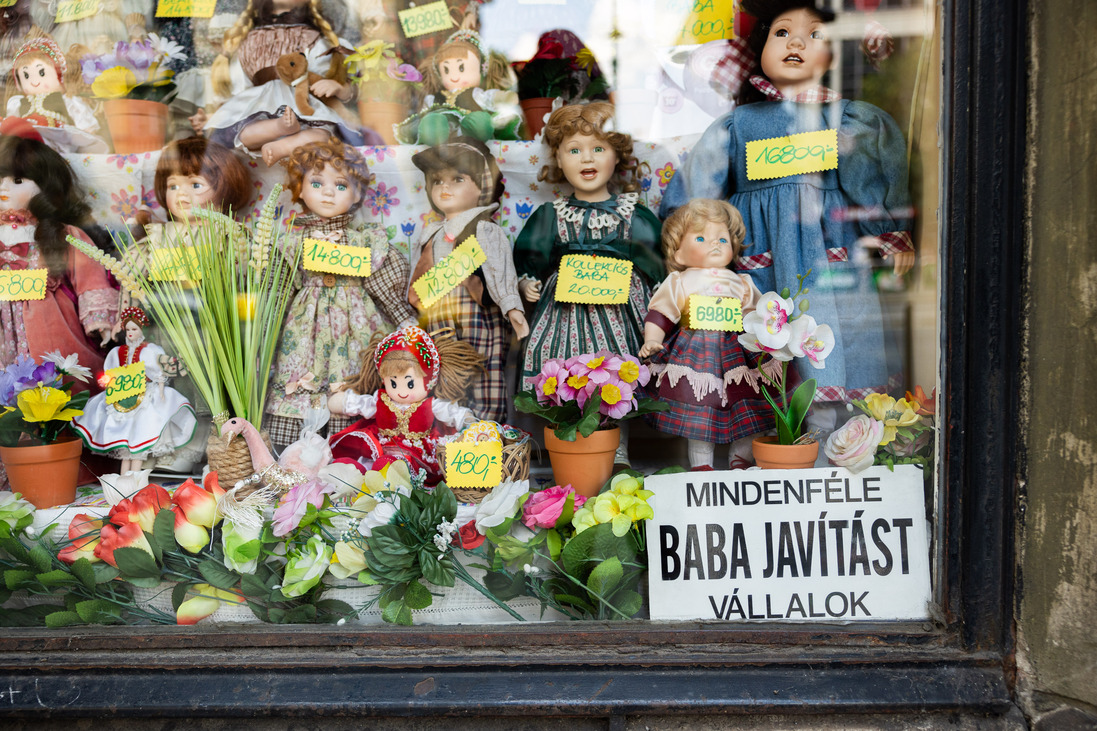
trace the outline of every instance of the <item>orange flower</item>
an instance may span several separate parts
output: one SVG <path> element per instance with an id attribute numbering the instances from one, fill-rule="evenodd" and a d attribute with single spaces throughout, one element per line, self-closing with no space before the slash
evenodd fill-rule
<path id="1" fill-rule="evenodd" d="M 140 525 L 134 521 L 122 525 L 117 529 L 109 523 L 103 526 L 100 535 L 100 540 L 94 551 L 95 556 L 116 568 L 118 567 L 113 554 L 117 549 L 125 547 L 138 548 L 152 554 L 151 548 Z"/>
<path id="2" fill-rule="evenodd" d="M 138 524 L 145 531 L 152 533 L 157 512 L 171 507 L 171 498 L 165 489 L 157 485 L 149 485 L 139 491 L 131 498 L 121 500 L 113 507 L 108 515 L 109 521 L 116 525 L 123 526 L 130 523 Z"/>
<path id="3" fill-rule="evenodd" d="M 913 394 L 908 390 L 905 396 L 906 400 L 912 407 L 916 414 L 923 416 L 933 416 L 935 412 L 936 388 L 928 397 L 924 392 L 923 388 L 919 385 L 916 385 Z"/>
<path id="4" fill-rule="evenodd" d="M 59 552 L 58 558 L 65 563 L 72 564 L 82 557 L 94 562 L 102 560 L 94 554 L 100 542 L 100 532 L 106 522 L 106 519 L 96 519 L 86 514 L 81 513 L 76 515 L 70 523 L 68 534 L 71 543 Z"/>
<path id="5" fill-rule="evenodd" d="M 199 487 L 192 479 L 188 479 L 177 489 L 170 500 L 177 508 L 177 514 L 181 511 L 186 520 L 191 523 L 208 529 L 220 522 L 221 517 L 217 510 L 218 500 L 226 493 L 219 486 L 215 472 L 211 472 L 204 481 L 203 487 Z"/>

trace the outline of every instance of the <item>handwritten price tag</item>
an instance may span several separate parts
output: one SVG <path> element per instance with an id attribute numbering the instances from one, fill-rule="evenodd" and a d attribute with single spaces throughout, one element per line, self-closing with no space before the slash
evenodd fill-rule
<path id="1" fill-rule="evenodd" d="M 6 270 L 0 271 L 0 301 L 16 301 L 39 300 L 44 299 L 48 273 L 47 269 L 33 269 L 31 270 Z"/>
<path id="2" fill-rule="evenodd" d="M 694 329 L 739 332 L 743 331 L 742 320 L 742 308 L 740 299 L 732 297 L 718 297 L 702 295 L 690 295 L 689 300 L 689 313 L 690 327 Z"/>
<path id="3" fill-rule="evenodd" d="M 734 37 L 733 20 L 733 0 L 693 0 L 691 11 L 686 17 L 676 44 L 699 44 L 714 40 Z"/>
<path id="4" fill-rule="evenodd" d="M 107 404 L 113 404 L 132 396 L 144 393 L 146 389 L 145 363 L 139 361 L 126 366 L 122 366 L 105 371 L 104 375 L 107 382 L 105 390 Z"/>
<path id="5" fill-rule="evenodd" d="M 420 298 L 422 310 L 429 309 L 476 271 L 488 259 L 475 237 L 471 236 L 412 284 L 413 288 Z"/>
<path id="6" fill-rule="evenodd" d="M 305 248 L 303 263 L 305 269 L 311 271 L 361 277 L 368 277 L 371 273 L 371 247 L 358 247 L 342 246 L 320 239 L 306 238 L 304 242 Z"/>
<path id="7" fill-rule="evenodd" d="M 216 0 L 159 0 L 157 7 L 156 17 L 179 18 L 183 17 L 200 18 L 212 18 L 215 10 Z"/>
<path id="8" fill-rule="evenodd" d="M 502 482 L 502 444 L 497 442 L 450 442 L 445 446 L 446 464 L 446 483 L 451 487 L 480 488 L 494 488 Z"/>
<path id="9" fill-rule="evenodd" d="M 838 168 L 837 129 L 829 129 L 747 142 L 746 150 L 747 177 L 751 180 L 772 179 Z"/>
<path id="10" fill-rule="evenodd" d="M 5 7 L 12 7 L 16 4 L 18 0 L 0 0 L 0 8 Z"/>
<path id="11" fill-rule="evenodd" d="M 99 0 L 63 0 L 58 4 L 55 19 L 56 23 L 70 22 L 88 18 L 95 16 L 99 11 Z"/>
<path id="12" fill-rule="evenodd" d="M 628 301 L 633 265 L 631 261 L 588 255 L 566 255 L 561 259 L 554 301 L 560 302 L 603 305 L 622 304 Z"/>
<path id="13" fill-rule="evenodd" d="M 400 11 L 398 15 L 405 37 L 410 39 L 418 36 L 450 29 L 454 25 L 447 5 L 443 0 Z"/>
<path id="14" fill-rule="evenodd" d="M 193 247 L 172 247 L 155 249 L 151 251 L 150 260 L 150 275 L 153 280 L 162 281 L 197 281 L 201 279 L 202 272 L 198 256 Z"/>

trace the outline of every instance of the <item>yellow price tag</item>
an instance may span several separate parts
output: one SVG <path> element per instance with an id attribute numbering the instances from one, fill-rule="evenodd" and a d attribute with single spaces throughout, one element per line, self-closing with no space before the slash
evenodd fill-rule
<path id="1" fill-rule="evenodd" d="M 454 25 L 448 7 L 444 0 L 439 0 L 427 4 L 399 11 L 398 15 L 405 37 L 410 39 L 418 36 L 450 29 Z"/>
<path id="2" fill-rule="evenodd" d="M 413 288 L 419 297 L 422 309 L 429 309 L 476 271 L 488 259 L 475 237 L 471 236 L 412 284 Z"/>
<path id="3" fill-rule="evenodd" d="M 451 487 L 476 488 L 494 488 L 502 482 L 502 444 L 498 442 L 450 442 L 445 445 L 446 464 L 445 468 L 446 484 Z"/>
<path id="4" fill-rule="evenodd" d="M 747 176 L 749 180 L 772 179 L 838 168 L 837 129 L 829 129 L 747 142 L 746 149 Z"/>
<path id="5" fill-rule="evenodd" d="M 55 20 L 56 23 L 70 22 L 88 18 L 95 16 L 99 11 L 99 4 L 98 0 L 63 0 L 58 4 Z"/>
<path id="6" fill-rule="evenodd" d="M 104 374 L 106 382 L 105 391 L 107 404 L 113 404 L 132 396 L 144 393 L 146 388 L 145 364 L 139 361 L 132 364 L 107 370 Z"/>
<path id="7" fill-rule="evenodd" d="M 307 238 L 304 241 L 305 251 L 302 262 L 305 269 L 311 271 L 361 277 L 368 277 L 371 273 L 371 247 L 343 246 L 319 239 Z"/>
<path id="8" fill-rule="evenodd" d="M 690 295 L 688 312 L 689 318 L 689 325 L 691 329 L 739 332 L 743 331 L 741 299 L 732 297 L 720 297 L 701 295 Z"/>
<path id="9" fill-rule="evenodd" d="M 213 18 L 216 0 L 158 0 L 156 17 L 175 18 Z"/>
<path id="10" fill-rule="evenodd" d="M 687 15 L 675 45 L 688 44 L 700 44 L 715 40 L 734 38 L 733 7 L 733 0 L 693 0 L 691 12 Z"/>
<path id="11" fill-rule="evenodd" d="M 633 265 L 631 261 L 623 260 L 610 257 L 572 254 L 561 258 L 555 294 L 555 301 L 560 302 L 587 304 L 623 304 L 628 301 Z"/>
<path id="12" fill-rule="evenodd" d="M 196 281 L 201 279 L 202 272 L 198 256 L 192 246 L 172 247 L 153 249 L 150 256 L 150 275 L 153 280 L 162 281 Z"/>
<path id="13" fill-rule="evenodd" d="M 39 300 L 44 299 L 46 288 L 48 273 L 47 269 L 33 269 L 29 270 L 6 270 L 0 271 L 0 301 L 16 301 Z"/>
<path id="14" fill-rule="evenodd" d="M 0 0 L 0 7 L 10 7 L 15 6 L 18 0 Z"/>

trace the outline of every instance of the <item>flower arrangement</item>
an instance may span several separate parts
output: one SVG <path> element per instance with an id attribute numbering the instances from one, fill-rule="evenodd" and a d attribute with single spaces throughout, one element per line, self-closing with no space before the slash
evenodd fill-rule
<path id="1" fill-rule="evenodd" d="M 592 99 L 608 93 L 608 83 L 598 67 L 592 52 L 576 38 L 567 46 L 578 45 L 582 46 L 571 54 L 560 39 L 545 34 L 540 40 L 536 54 L 527 61 L 511 62 L 517 78 L 517 91 L 520 99 L 561 97 L 565 104 L 577 103 L 581 100 Z"/>
<path id="2" fill-rule="evenodd" d="M 422 75 L 414 66 L 404 63 L 394 50 L 394 44 L 378 40 L 374 40 L 356 48 L 355 52 L 347 57 L 344 62 L 352 79 L 358 84 L 360 98 L 369 101 L 380 101 L 410 104 L 412 93 L 423 79 Z"/>
<path id="3" fill-rule="evenodd" d="M 144 40 L 117 43 L 112 52 L 101 55 L 87 55 L 80 59 L 83 81 L 88 84 L 96 97 L 106 99 L 128 98 L 168 103 L 173 99 L 177 91 L 174 81 L 174 72 L 165 66 L 169 61 L 187 59 L 182 46 L 151 32 Z"/>
<path id="4" fill-rule="evenodd" d="M 887 394 L 870 393 L 862 400 L 856 400 L 852 403 L 864 413 L 854 417 L 829 436 L 823 451 L 833 464 L 859 472 L 873 465 L 887 465 L 890 470 L 897 464 L 915 464 L 925 467 L 932 461 L 936 391 L 928 397 L 918 385 L 913 393 L 907 392 L 905 397 L 897 400 Z"/>
<path id="5" fill-rule="evenodd" d="M 91 375 L 90 370 L 78 364 L 76 354 L 65 357 L 54 351 L 43 356 L 40 363 L 26 356 L 20 356 L 0 373 L 0 406 L 4 406 L 0 418 L 0 446 L 15 447 L 22 441 L 37 445 L 55 443 L 61 434 L 69 430 L 73 418 L 81 414 L 89 396 L 88 391 L 72 394 L 74 380 L 65 380 L 66 376 L 86 383 Z"/>
<path id="6" fill-rule="evenodd" d="M 810 305 L 806 297 L 809 290 L 803 286 L 811 271 L 805 274 L 797 276 L 798 289 L 794 295 L 785 287 L 781 293 L 769 292 L 762 296 L 755 310 L 743 317 L 743 332 L 737 339 L 748 351 L 768 354 L 770 359 L 759 364 L 759 374 L 764 382 L 779 393 L 781 401 L 780 406 L 768 389 L 761 389 L 776 418 L 778 444 L 789 445 L 813 440 L 802 432 L 803 421 L 814 399 L 816 388 L 816 379 L 806 379 L 788 396 L 788 365 L 794 358 L 805 358 L 814 369 L 825 368 L 825 360 L 835 346 L 834 334 L 828 325 L 818 323 L 807 313 Z M 779 362 L 779 379 L 775 377 L 773 366 Z"/>
<path id="7" fill-rule="evenodd" d="M 606 351 L 590 354 L 585 354 L 566 359 L 551 359 L 543 363 L 541 373 L 534 379 L 531 389 L 515 394 L 515 406 L 520 411 L 539 416 L 549 421 L 557 437 L 565 441 L 574 441 L 577 433 L 588 438 L 595 430 L 611 428 L 622 420 L 667 409 L 668 405 L 647 397 L 638 397 L 638 392 L 650 381 L 650 370 L 633 356 L 612 354 Z"/>

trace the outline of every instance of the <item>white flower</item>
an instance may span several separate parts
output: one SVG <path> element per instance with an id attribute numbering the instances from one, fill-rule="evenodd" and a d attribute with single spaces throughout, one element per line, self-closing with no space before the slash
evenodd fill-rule
<path id="1" fill-rule="evenodd" d="M 333 501 L 343 498 L 352 498 L 360 492 L 365 481 L 365 475 L 354 465 L 346 463 L 332 463 L 320 468 L 316 478 L 335 489 L 331 496 Z"/>
<path id="2" fill-rule="evenodd" d="M 832 329 L 827 325 L 818 325 L 812 316 L 803 315 L 790 323 L 791 337 L 787 347 L 794 356 L 806 358 L 814 368 L 821 369 L 825 367 L 824 362 L 835 346 L 835 341 Z"/>
<path id="3" fill-rule="evenodd" d="M 99 477 L 104 496 L 108 503 L 113 506 L 122 500 L 130 498 L 149 484 L 149 476 L 152 470 L 147 468 L 146 470 L 130 471 L 123 474 L 105 474 Z"/>
<path id="4" fill-rule="evenodd" d="M 62 356 L 59 350 L 55 350 L 41 356 L 43 361 L 53 362 L 58 370 L 82 382 L 88 382 L 92 374 L 89 368 L 79 365 L 77 354 L 71 354 L 67 356 Z"/>
<path id="5" fill-rule="evenodd" d="M 738 341 L 747 351 L 767 353 L 776 361 L 791 361 L 794 357 L 787 347 L 772 349 L 765 347 L 754 333 L 747 332 L 738 335 Z"/>
<path id="6" fill-rule="evenodd" d="M 444 520 L 435 527 L 441 537 L 443 537 L 447 544 L 448 544 L 453 535 L 458 531 L 458 524 L 454 522 Z"/>
<path id="7" fill-rule="evenodd" d="M 500 525 L 503 521 L 514 515 L 517 501 L 524 495 L 529 492 L 529 480 L 513 482 L 504 482 L 494 488 L 490 494 L 484 498 L 477 508 L 475 520 L 477 530 L 483 535 L 488 528 Z"/>
<path id="8" fill-rule="evenodd" d="M 873 465 L 876 451 L 884 431 L 884 423 L 863 414 L 854 417 L 829 436 L 824 447 L 824 452 L 831 462 L 840 467 L 845 467 L 855 474 Z"/>
<path id="9" fill-rule="evenodd" d="M 755 335 L 758 341 L 768 350 L 782 349 L 790 340 L 789 318 L 794 314 L 795 306 L 793 300 L 781 297 L 776 292 L 769 292 L 761 297 L 756 308 L 743 317 L 743 327 L 745 332 Z"/>
<path id="10" fill-rule="evenodd" d="M 436 534 L 433 538 L 433 544 L 437 547 L 439 551 L 444 553 L 447 549 L 448 545 L 448 541 L 440 534 Z"/>
<path id="11" fill-rule="evenodd" d="M 159 53 L 165 55 L 164 62 L 175 60 L 186 60 L 187 57 L 182 46 L 169 39 L 161 37 L 155 33 L 149 33 L 148 38 L 151 43 L 153 48 Z"/>
<path id="12" fill-rule="evenodd" d="M 408 488 L 402 487 L 397 487 L 396 494 L 384 493 L 375 497 L 377 501 L 376 506 L 365 515 L 360 521 L 357 528 L 360 534 L 368 537 L 372 535 L 372 529 L 388 524 L 395 515 L 397 511 L 398 494 L 405 495 L 410 494 Z M 360 503 L 356 503 L 357 508 Z"/>

